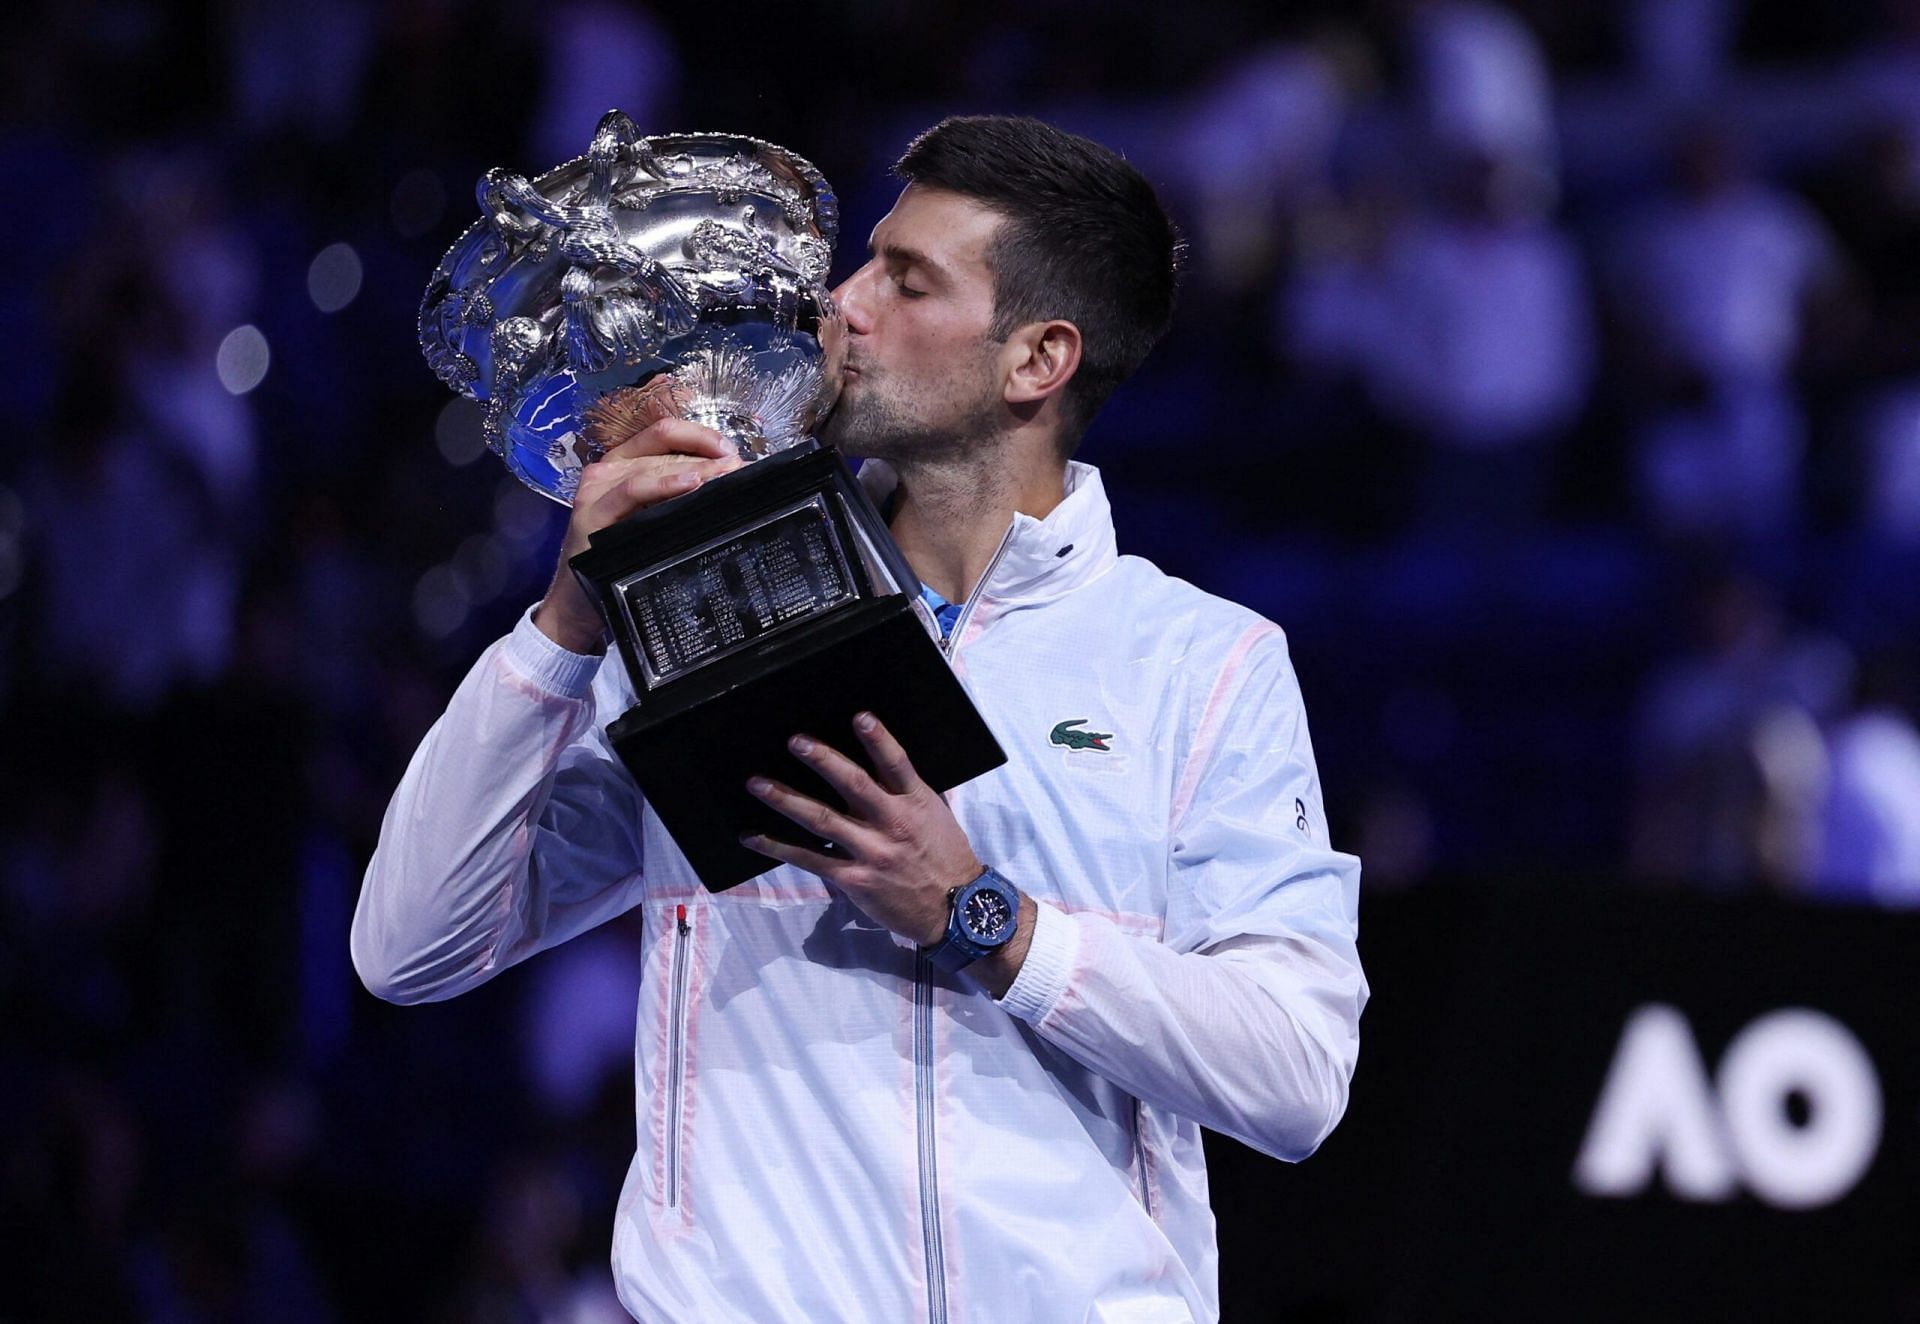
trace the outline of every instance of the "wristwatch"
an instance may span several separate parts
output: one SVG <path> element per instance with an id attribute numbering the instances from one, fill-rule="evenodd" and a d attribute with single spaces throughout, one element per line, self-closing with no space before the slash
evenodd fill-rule
<path id="1" fill-rule="evenodd" d="M 946 934 L 941 942 L 925 949 L 933 965 L 952 973 L 1000 950 L 1016 934 L 1021 894 L 1013 885 L 988 866 L 974 880 L 949 892 L 951 911 Z"/>

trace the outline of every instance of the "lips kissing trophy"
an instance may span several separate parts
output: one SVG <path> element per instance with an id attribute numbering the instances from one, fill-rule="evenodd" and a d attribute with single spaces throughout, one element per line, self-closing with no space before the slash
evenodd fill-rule
<path id="1" fill-rule="evenodd" d="M 921 586 L 839 453 L 809 435 L 838 398 L 846 328 L 825 285 L 838 223 L 836 196 L 814 166 L 780 146 L 723 133 L 642 137 L 622 111 L 603 117 L 587 154 L 532 180 L 493 169 L 477 188 L 483 218 L 458 239 L 435 270 L 421 307 L 420 345 L 443 383 L 485 406 L 487 443 L 526 485 L 569 506 L 582 468 L 656 419 L 673 414 L 719 430 L 750 464 L 597 532 L 571 566 L 607 619 L 637 700 L 608 730 L 613 746 L 708 889 L 723 890 L 776 866 L 738 843 L 742 831 L 805 839 L 806 834 L 745 791 L 749 775 L 770 772 L 829 804 L 839 797 L 786 752 L 785 739 L 804 730 L 865 758 L 847 734 L 856 712 L 872 710 L 903 745 L 923 779 L 942 792 L 1005 761 L 914 605 Z"/>

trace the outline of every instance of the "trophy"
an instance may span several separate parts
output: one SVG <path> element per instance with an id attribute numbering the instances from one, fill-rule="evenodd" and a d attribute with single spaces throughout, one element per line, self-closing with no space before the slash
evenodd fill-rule
<path id="1" fill-rule="evenodd" d="M 775 866 L 738 843 L 742 832 L 760 832 L 832 850 L 746 792 L 748 777 L 767 773 L 831 804 L 838 795 L 786 751 L 786 738 L 804 730 L 865 761 L 849 727 L 856 712 L 872 710 L 902 744 L 923 779 L 943 792 L 1006 761 L 930 633 L 917 579 L 841 456 L 809 435 L 838 398 L 846 327 L 825 285 L 839 220 L 834 192 L 809 162 L 771 143 L 723 133 L 643 137 L 619 110 L 602 117 L 587 154 L 531 181 L 496 168 L 477 187 L 483 218 L 457 240 L 433 274 L 420 309 L 420 346 L 443 383 L 484 405 L 487 444 L 528 487 L 570 505 L 583 467 L 655 420 L 672 414 L 717 429 L 749 464 L 600 531 L 570 564 L 607 621 L 638 701 L 607 729 L 614 748 L 708 889 L 724 890 Z"/>

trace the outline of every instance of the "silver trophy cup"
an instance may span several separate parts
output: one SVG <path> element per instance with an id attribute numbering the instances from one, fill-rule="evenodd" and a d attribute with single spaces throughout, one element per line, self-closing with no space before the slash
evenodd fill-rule
<path id="1" fill-rule="evenodd" d="M 484 217 L 458 239 L 437 267 L 422 303 L 418 334 L 428 362 L 445 385 L 486 405 L 487 442 L 524 483 L 555 500 L 570 504 L 582 467 L 657 417 L 670 412 L 713 427 L 732 438 L 744 458 L 761 457 L 802 443 L 838 395 L 844 352 L 844 325 L 825 285 L 839 218 L 836 197 L 816 169 L 792 152 L 752 138 L 713 133 L 642 138 L 624 112 L 603 116 L 587 154 L 532 180 L 496 168 L 476 190 Z"/>

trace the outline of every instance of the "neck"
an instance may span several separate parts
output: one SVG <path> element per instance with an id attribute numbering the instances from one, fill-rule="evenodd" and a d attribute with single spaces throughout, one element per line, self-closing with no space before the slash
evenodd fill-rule
<path id="1" fill-rule="evenodd" d="M 1043 519 L 1064 497 L 1064 466 L 1052 461 L 1024 466 L 988 465 L 957 458 L 895 463 L 899 479 L 890 526 L 891 534 L 922 581 L 950 602 L 964 602 L 974 591 L 1017 513 Z M 993 458 L 1004 462 L 1007 452 L 998 450 Z"/>

